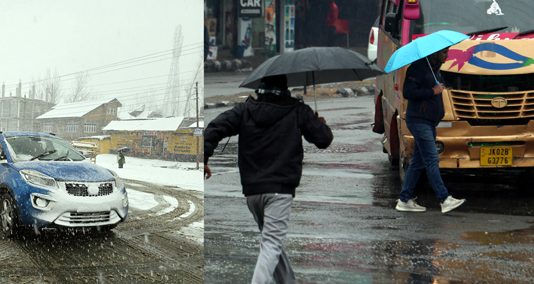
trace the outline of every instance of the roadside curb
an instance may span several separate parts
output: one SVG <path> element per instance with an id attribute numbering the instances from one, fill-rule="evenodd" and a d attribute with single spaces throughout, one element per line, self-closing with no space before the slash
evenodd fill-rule
<path id="1" fill-rule="evenodd" d="M 238 102 L 222 101 L 214 103 L 207 103 L 204 105 L 204 109 L 210 109 L 223 107 L 232 106 L 236 105 Z"/>
<path id="2" fill-rule="evenodd" d="M 343 98 L 365 96 L 374 95 L 375 89 L 371 84 L 367 86 L 362 86 L 354 88 L 338 88 L 330 93 L 325 93 L 321 95 L 322 98 L 327 97 L 334 97 Z M 244 101 L 247 96 L 240 95 L 232 101 L 225 100 L 214 102 L 208 102 L 204 104 L 204 109 L 211 109 L 225 107 L 233 106 Z"/>
<path id="3" fill-rule="evenodd" d="M 243 59 L 229 59 L 227 60 L 206 60 L 204 63 L 204 71 L 208 73 L 221 72 L 231 72 L 242 71 L 240 72 L 252 71 L 253 67 L 250 61 Z"/>

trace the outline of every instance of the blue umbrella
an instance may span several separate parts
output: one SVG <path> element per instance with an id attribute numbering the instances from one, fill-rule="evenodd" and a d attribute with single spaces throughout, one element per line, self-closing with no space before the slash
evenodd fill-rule
<path id="1" fill-rule="evenodd" d="M 395 51 L 388 61 L 384 69 L 385 73 L 389 73 L 430 55 L 445 48 L 449 47 L 469 38 L 467 35 L 455 31 L 445 30 L 440 30 L 440 31 L 418 38 Z M 433 73 L 432 68 L 430 68 L 432 72 Z"/>

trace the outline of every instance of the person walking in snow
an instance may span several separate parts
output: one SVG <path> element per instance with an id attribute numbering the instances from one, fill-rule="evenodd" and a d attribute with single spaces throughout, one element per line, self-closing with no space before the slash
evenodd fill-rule
<path id="1" fill-rule="evenodd" d="M 123 168 L 123 166 L 125 163 L 125 157 L 123 152 L 122 151 L 118 151 L 117 162 L 118 160 L 118 168 Z"/>

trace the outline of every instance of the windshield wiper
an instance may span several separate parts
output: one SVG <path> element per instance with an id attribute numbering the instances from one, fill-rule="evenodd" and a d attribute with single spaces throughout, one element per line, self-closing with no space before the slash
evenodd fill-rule
<path id="1" fill-rule="evenodd" d="M 527 30 L 519 33 L 515 36 L 517 37 L 525 35 L 532 33 L 534 33 L 534 29 L 529 29 L 531 30 Z"/>
<path id="2" fill-rule="evenodd" d="M 68 149 L 66 153 L 66 154 L 55 159 L 53 160 L 56 161 L 62 160 L 68 157 L 69 151 Z"/>
<path id="3" fill-rule="evenodd" d="M 508 26 L 503 26 L 501 27 L 488 29 L 472 32 L 465 34 L 469 36 L 480 34 L 485 34 L 502 30 L 508 28 Z"/>
<path id="4" fill-rule="evenodd" d="M 47 156 L 56 152 L 56 150 L 50 150 L 48 151 L 47 151 L 36 156 L 31 158 L 30 161 L 41 158 Z"/>

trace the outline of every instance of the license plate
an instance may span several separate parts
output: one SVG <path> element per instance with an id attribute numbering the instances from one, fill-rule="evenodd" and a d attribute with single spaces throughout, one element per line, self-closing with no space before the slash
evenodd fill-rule
<path id="1" fill-rule="evenodd" d="M 480 149 L 480 166 L 512 166 L 512 146 L 494 146 L 488 147 L 483 145 Z"/>

